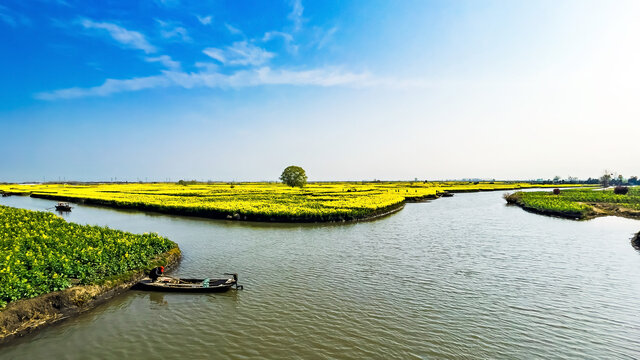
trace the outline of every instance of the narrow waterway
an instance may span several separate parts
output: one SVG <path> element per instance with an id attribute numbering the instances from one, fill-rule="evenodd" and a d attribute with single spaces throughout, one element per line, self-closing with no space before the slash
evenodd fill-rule
<path id="1" fill-rule="evenodd" d="M 245 290 L 211 295 L 163 294 L 131 291 L 87 313 L 0 347 L 0 359 L 171 359 L 188 358 L 281 359 L 292 358 L 319 359 L 535 359 L 640 359 L 640 253 L 629 244 L 632 236 L 640 230 L 640 221 L 609 217 L 580 222 L 536 215 L 504 204 L 501 191 L 458 195 L 425 203 L 409 204 L 399 213 L 371 222 L 335 225 L 246 223 L 179 217 L 78 205 L 64 218 L 73 222 L 103 225 L 138 233 L 155 231 L 179 243 L 185 257 L 173 276 L 207 277 L 226 272 L 238 272 Z M 43 211 L 55 202 L 14 196 L 0 199 L 1 204 Z"/>

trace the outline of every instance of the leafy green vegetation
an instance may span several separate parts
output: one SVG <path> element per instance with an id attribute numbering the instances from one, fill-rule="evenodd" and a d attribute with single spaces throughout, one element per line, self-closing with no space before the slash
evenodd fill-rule
<path id="1" fill-rule="evenodd" d="M 631 187 L 626 194 L 616 194 L 614 190 L 575 189 L 559 191 L 556 195 L 552 192 L 516 192 L 505 197 L 508 203 L 519 205 L 525 209 L 544 214 L 583 219 L 603 215 L 615 215 L 640 218 L 640 187 Z"/>
<path id="2" fill-rule="evenodd" d="M 283 172 L 280 177 L 280 179 L 283 183 L 288 185 L 292 187 L 298 187 L 302 188 L 307 182 L 307 177 L 304 169 L 300 167 L 296 166 L 288 166 Z"/>
<path id="3" fill-rule="evenodd" d="M 154 256 L 174 248 L 176 244 L 167 239 L 154 234 L 138 235 L 104 227 L 80 225 L 67 222 L 51 213 L 26 210 L 0 206 L 0 307 L 11 301 L 32 297 L 69 287 L 74 279 L 81 284 L 89 284 L 136 269 L 145 268 Z"/>

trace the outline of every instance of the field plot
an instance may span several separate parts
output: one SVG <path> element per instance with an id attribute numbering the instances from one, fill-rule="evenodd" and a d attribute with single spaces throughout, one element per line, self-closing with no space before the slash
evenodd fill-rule
<path id="1" fill-rule="evenodd" d="M 570 218 L 585 219 L 607 215 L 621 216 L 633 218 L 640 218 L 640 187 L 631 187 L 627 194 L 615 194 L 613 189 L 607 190 L 580 189 L 562 190 L 558 195 L 550 191 L 530 192 L 517 192 L 506 197 L 507 202 L 520 206 L 524 209 L 543 214 Z"/>
<path id="2" fill-rule="evenodd" d="M 155 256 L 175 248 L 176 244 L 167 239 L 154 234 L 137 235 L 105 227 L 80 225 L 68 222 L 49 212 L 39 212 L 0 206 L 0 309 L 10 302 L 68 288 L 74 283 L 81 284 L 94 284 L 129 271 L 146 267 Z"/>
<path id="3" fill-rule="evenodd" d="M 261 221 L 301 222 L 343 221 L 372 218 L 398 210 L 408 201 L 420 201 L 436 198 L 446 192 L 464 192 L 532 188 L 540 185 L 524 183 L 480 182 L 378 182 L 365 183 L 345 182 L 341 183 L 312 183 L 303 188 L 294 188 L 274 183 L 222 183 L 182 185 L 171 183 L 95 184 L 83 185 L 49 184 L 41 185 L 10 185 L 0 186 L 0 191 L 14 194 L 29 195 L 35 197 L 84 202 L 101 205 L 155 211 L 176 214 L 227 219 Z"/>

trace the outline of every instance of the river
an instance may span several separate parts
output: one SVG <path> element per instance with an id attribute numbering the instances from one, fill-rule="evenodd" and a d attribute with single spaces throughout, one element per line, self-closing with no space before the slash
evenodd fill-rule
<path id="1" fill-rule="evenodd" d="M 640 359 L 640 253 L 631 246 L 630 239 L 640 228 L 640 221 L 609 216 L 581 222 L 532 214 L 505 204 L 501 192 L 466 193 L 425 203 L 408 204 L 400 212 L 375 221 L 346 224 L 285 224 L 249 223 L 191 218 L 79 205 L 63 217 L 72 222 L 102 225 L 137 233 L 156 232 L 178 243 L 184 254 L 180 265 L 171 276 L 206 277 L 236 271 L 245 290 L 210 295 L 166 294 L 131 291 L 86 313 L 0 347 L 0 359 L 176 359 L 180 358 L 287 359 L 516 359 Z M 51 207 L 54 201 L 14 196 L 0 199 L 2 205 L 41 210 Z"/>

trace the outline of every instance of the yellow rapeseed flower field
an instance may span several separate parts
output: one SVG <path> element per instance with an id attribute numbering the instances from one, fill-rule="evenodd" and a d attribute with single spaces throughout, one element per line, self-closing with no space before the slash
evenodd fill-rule
<path id="1" fill-rule="evenodd" d="M 215 218 L 227 218 L 241 220 L 301 222 L 336 221 L 362 219 L 385 213 L 398 208 L 407 201 L 417 201 L 434 198 L 445 192 L 459 192 L 530 188 L 538 185 L 525 183 L 483 182 L 347 182 L 311 183 L 303 188 L 293 188 L 279 183 L 220 183 L 183 185 L 168 183 L 91 184 L 85 185 L 52 184 L 36 185 L 0 185 L 0 191 L 71 201 L 85 201 L 90 203 L 118 207 Z"/>

